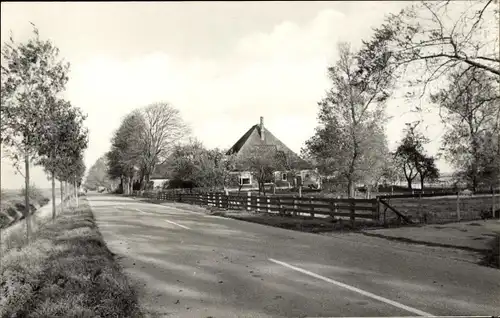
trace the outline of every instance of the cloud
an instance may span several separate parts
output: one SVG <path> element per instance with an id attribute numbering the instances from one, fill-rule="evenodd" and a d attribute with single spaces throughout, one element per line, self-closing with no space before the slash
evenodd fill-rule
<path id="1" fill-rule="evenodd" d="M 123 117 L 132 110 L 159 101 L 168 101 L 180 110 L 183 117 L 193 128 L 193 135 L 201 140 L 208 147 L 229 147 L 264 115 L 266 127 L 292 149 L 298 152 L 306 139 L 312 135 L 316 125 L 317 103 L 324 95 L 329 86 L 325 68 L 335 61 L 337 42 L 341 40 L 351 41 L 355 46 L 370 35 L 371 28 L 381 22 L 385 12 L 368 6 L 366 10 L 358 9 L 350 13 L 329 9 L 318 11 L 314 18 L 303 23 L 285 20 L 278 23 L 268 30 L 246 34 L 233 43 L 223 57 L 209 58 L 194 54 L 187 57 L 166 51 L 152 51 L 126 59 L 116 55 L 97 54 L 81 57 L 73 63 L 66 95 L 74 105 L 81 107 L 88 116 L 87 123 L 90 133 L 90 142 L 85 159 L 88 168 L 109 149 L 111 136 Z M 157 37 L 154 41 L 168 41 L 168 34 L 165 38 Z M 170 32 L 183 32 L 178 29 Z M 184 41 L 196 41 L 190 38 Z"/>
<path id="2" fill-rule="evenodd" d="M 331 10 L 322 11 L 309 23 L 302 25 L 287 21 L 277 24 L 270 32 L 249 34 L 236 42 L 227 60 L 201 59 L 184 59 L 163 53 L 155 52 L 133 59 L 123 60 L 107 56 L 96 56 L 73 66 L 67 96 L 89 114 L 87 122 L 90 132 L 90 144 L 87 154 L 87 165 L 91 164 L 109 148 L 109 140 L 113 130 L 117 128 L 122 117 L 133 109 L 157 101 L 168 101 L 180 110 L 184 117 L 193 127 L 194 134 L 209 146 L 228 147 L 239 138 L 240 134 L 258 121 L 260 115 L 265 116 L 269 127 L 295 150 L 299 150 L 304 140 L 312 131 L 313 120 L 316 115 L 316 103 L 321 97 L 328 84 L 325 71 L 328 61 L 333 59 L 338 33 L 335 26 L 345 19 L 344 14 Z M 295 122 L 296 127 L 306 128 L 307 134 L 289 133 L 289 125 L 285 121 Z"/>

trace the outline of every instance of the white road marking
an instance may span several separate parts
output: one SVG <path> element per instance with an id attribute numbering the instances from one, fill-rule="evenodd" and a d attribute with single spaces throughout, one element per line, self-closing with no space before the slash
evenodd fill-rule
<path id="1" fill-rule="evenodd" d="M 190 228 L 186 226 L 182 225 L 172 221 L 166 220 L 164 220 L 164 221 L 178 226 L 182 228 L 190 230 Z"/>
<path id="2" fill-rule="evenodd" d="M 224 219 L 228 219 L 228 218 L 220 216 L 212 215 L 204 215 L 204 217 L 209 218 L 213 218 Z"/>
<path id="3" fill-rule="evenodd" d="M 164 221 L 177 226 L 185 229 L 190 230 L 190 228 L 186 226 L 182 225 L 172 221 L 166 220 L 164 218 Z M 136 210 L 143 213 L 156 214 L 152 212 L 147 212 L 137 208 L 134 209 Z"/>
<path id="4" fill-rule="evenodd" d="M 190 214 L 201 215 L 205 214 L 203 212 L 199 212 L 189 211 L 188 210 L 170 206 L 166 206 L 158 204 L 159 205 L 152 206 L 155 208 L 161 207 L 160 208 L 176 210 L 182 212 Z M 134 208 L 138 211 L 146 213 L 154 213 L 152 212 L 147 212 L 137 209 L 139 208 Z M 149 205 L 143 207 L 147 208 L 152 208 L 150 203 Z M 154 212 L 158 212 L 160 211 L 156 211 Z"/>
<path id="5" fill-rule="evenodd" d="M 393 306 L 407 311 L 420 316 L 435 317 L 429 313 L 419 310 L 391 300 L 374 294 L 360 289 L 326 277 L 317 274 L 301 268 L 292 265 L 275 259 L 269 258 L 268 260 L 272 262 L 294 270 L 302 273 L 344 288 L 385 303 Z"/>
<path id="6" fill-rule="evenodd" d="M 192 214 L 201 215 L 205 214 L 203 212 L 199 212 L 191 211 L 184 209 L 179 208 L 171 206 L 158 205 L 160 206 L 160 207 L 168 209 L 171 209 L 187 213 Z"/>

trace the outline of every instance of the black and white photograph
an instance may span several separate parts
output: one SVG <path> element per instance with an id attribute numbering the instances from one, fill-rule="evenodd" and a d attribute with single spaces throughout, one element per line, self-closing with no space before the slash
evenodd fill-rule
<path id="1" fill-rule="evenodd" d="M 199 318 L 467 317 L 500 318 L 500 0 L 455 0 L 395 1 L 1 1 L 0 214 L 0 318 L 157 318 L 164 317 Z"/>

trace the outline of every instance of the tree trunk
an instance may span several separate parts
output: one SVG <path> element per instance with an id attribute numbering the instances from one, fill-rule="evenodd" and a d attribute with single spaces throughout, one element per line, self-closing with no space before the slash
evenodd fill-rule
<path id="1" fill-rule="evenodd" d="M 74 186 L 74 191 L 76 206 L 77 207 L 79 206 L 78 189 L 77 184 L 76 177 L 75 175 Z"/>
<path id="2" fill-rule="evenodd" d="M 29 154 L 27 150 L 26 149 L 25 158 L 25 209 L 26 231 L 27 229 L 26 237 L 28 244 L 32 235 L 31 222 L 30 208 L 29 195 L 30 182 L 29 167 Z"/>
<path id="3" fill-rule="evenodd" d="M 145 181 L 144 188 L 146 191 L 149 185 L 150 178 L 149 174 L 145 174 Z"/>
<path id="4" fill-rule="evenodd" d="M 72 198 L 71 189 L 70 185 L 68 181 L 65 181 L 65 189 L 66 195 L 68 199 L 68 206 L 72 205 L 71 204 L 70 201 Z"/>
<path id="5" fill-rule="evenodd" d="M 355 185 L 351 178 L 348 178 L 348 197 L 350 198 L 354 198 L 355 196 Z"/>
<path id="6" fill-rule="evenodd" d="M 421 189 L 422 193 L 424 189 L 424 178 L 425 178 L 421 173 L 420 176 Z"/>
<path id="7" fill-rule="evenodd" d="M 64 182 L 60 181 L 60 188 L 61 204 L 60 202 L 61 208 L 61 213 L 63 213 L 64 205 L 64 200 L 63 187 L 63 183 Z"/>
<path id="8" fill-rule="evenodd" d="M 53 172 L 51 173 L 52 183 L 52 219 L 55 220 L 56 216 L 56 202 L 55 183 L 55 173 Z"/>
<path id="9" fill-rule="evenodd" d="M 408 188 L 410 190 L 412 190 L 412 179 L 407 177 L 406 180 L 407 178 Z"/>
<path id="10" fill-rule="evenodd" d="M 353 179 L 355 170 L 355 164 L 358 156 L 356 148 L 349 168 L 348 177 L 348 197 L 350 198 L 354 198 L 355 196 L 355 183 Z"/>

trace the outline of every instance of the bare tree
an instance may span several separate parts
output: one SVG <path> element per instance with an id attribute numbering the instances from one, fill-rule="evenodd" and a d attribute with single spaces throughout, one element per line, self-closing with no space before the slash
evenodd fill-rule
<path id="1" fill-rule="evenodd" d="M 480 69 L 500 79 L 499 23 L 498 1 L 490 0 L 447 1 L 423 1 L 407 8 L 396 14 L 389 15 L 384 24 L 376 31 L 388 34 L 388 44 L 391 48 L 391 63 L 404 68 L 410 77 L 409 83 L 415 88 L 421 87 L 421 98 L 432 83 L 439 85 L 439 81 L 445 80 L 450 73 L 460 70 L 464 73 L 473 69 Z M 416 95 L 414 90 L 410 97 Z M 459 79 L 464 74 L 458 74 Z"/>
<path id="2" fill-rule="evenodd" d="M 165 161 L 176 143 L 183 138 L 189 133 L 189 129 L 182 119 L 178 110 L 167 103 L 154 103 L 141 110 L 144 123 L 143 129 L 139 133 L 143 148 L 142 151 L 142 162 L 144 166 L 145 184 L 148 184 L 150 176 L 153 172 L 156 165 Z"/>

